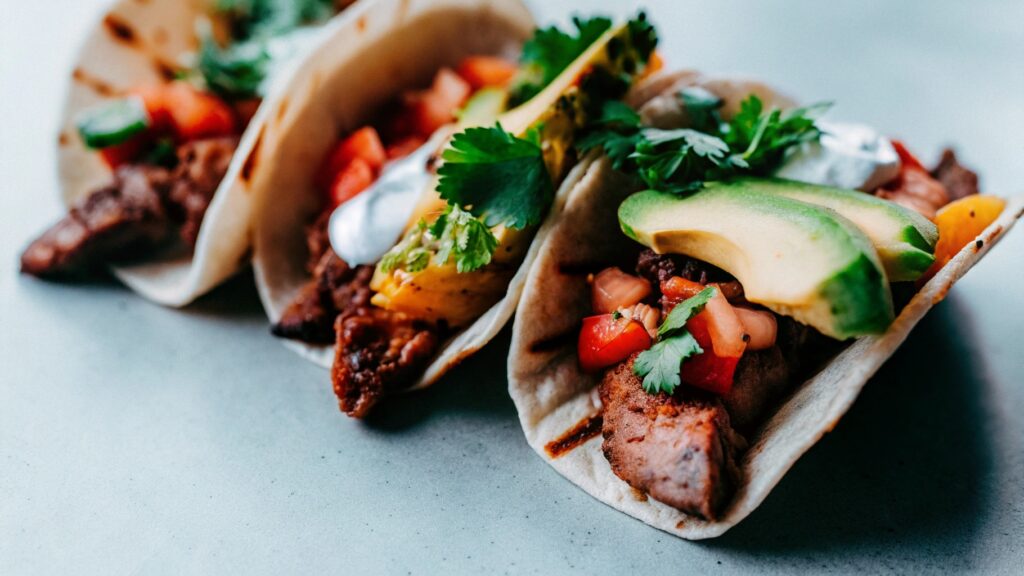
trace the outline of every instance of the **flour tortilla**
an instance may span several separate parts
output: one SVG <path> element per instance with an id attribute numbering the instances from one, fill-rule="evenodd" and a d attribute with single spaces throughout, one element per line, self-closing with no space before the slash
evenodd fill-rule
<path id="1" fill-rule="evenodd" d="M 590 164 L 580 183 L 557 208 L 538 255 L 532 264 L 515 320 L 508 367 L 510 391 L 529 445 L 561 474 L 599 500 L 661 530 L 691 540 L 717 537 L 752 513 L 799 457 L 837 424 L 872 375 L 890 357 L 928 310 L 943 299 L 950 288 L 1008 231 L 1024 210 L 1024 197 L 1011 200 L 998 220 L 967 246 L 916 294 L 885 334 L 862 338 L 849 345 L 816 375 L 797 388 L 750 440 L 750 447 L 739 462 L 744 478 L 726 511 L 718 521 L 704 521 L 644 496 L 615 475 L 602 452 L 601 435 L 554 459 L 544 447 L 601 409 L 595 387 L 600 377 L 579 371 L 575 339 L 581 319 L 591 313 L 590 292 L 585 275 L 570 272 L 588 266 L 621 261 L 635 254 L 638 246 L 618 231 L 617 207 L 632 190 L 630 183 L 612 169 L 606 158 Z"/>
<path id="2" fill-rule="evenodd" d="M 260 296 L 272 322 L 276 322 L 302 286 L 311 279 L 304 267 L 307 257 L 305 228 L 322 210 L 322 192 L 313 184 L 314 173 L 339 136 L 371 122 L 376 111 L 406 90 L 426 86 L 441 67 L 455 67 L 463 57 L 475 54 L 515 55 L 534 29 L 534 21 L 523 3 L 505 0 L 387 0 L 376 3 L 361 15 L 361 35 L 355 39 L 340 36 L 325 42 L 297 75 L 291 91 L 304 101 L 293 108 L 282 123 L 269 122 L 267 134 L 278 143 L 274 157 L 258 161 L 254 178 L 259 182 L 254 223 L 254 268 Z M 430 385 L 447 370 L 488 343 L 512 317 L 535 249 L 531 249 L 508 287 L 507 295 L 473 324 L 445 344 L 413 389 Z M 334 348 L 284 340 L 284 344 L 323 367 L 331 367 Z M 572 170 L 562 190 L 571 189 L 582 169 Z"/>
<path id="3" fill-rule="evenodd" d="M 196 24 L 212 0 L 121 0 L 113 3 L 87 37 L 74 66 L 64 107 L 58 144 L 59 177 L 64 203 L 68 205 L 110 182 L 111 172 L 94 151 L 87 148 L 79 137 L 76 124 L 83 111 L 121 96 L 138 85 L 170 82 L 183 56 L 197 49 Z M 115 268 L 116 276 L 140 295 L 163 305 L 178 307 L 188 304 L 237 272 L 248 263 L 250 240 L 249 230 L 254 182 L 245 177 L 244 163 L 254 148 L 273 149 L 273 142 L 260 136 L 270 112 L 288 100 L 287 87 L 292 67 L 285 65 L 276 71 L 270 93 L 242 136 L 233 160 L 205 215 L 193 254 L 178 252 L 158 255 L 142 264 Z M 368 7 L 358 5 L 344 11 L 318 32 L 325 35 L 356 34 L 357 12 L 365 12 Z M 301 53 L 294 56 L 296 66 Z"/>

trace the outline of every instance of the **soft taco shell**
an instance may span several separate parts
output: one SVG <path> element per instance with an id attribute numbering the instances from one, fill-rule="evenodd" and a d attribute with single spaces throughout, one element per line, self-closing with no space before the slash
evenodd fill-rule
<path id="1" fill-rule="evenodd" d="M 196 22 L 205 12 L 209 0 L 120 0 L 111 6 L 87 37 L 74 65 L 62 115 L 58 152 L 59 176 L 63 200 L 67 205 L 109 182 L 112 174 L 95 152 L 86 148 L 78 134 L 76 122 L 82 112 L 107 100 L 119 98 L 135 86 L 172 81 L 180 68 L 182 55 L 197 50 Z M 160 255 L 142 264 L 116 268 L 115 273 L 126 285 L 145 297 L 167 306 L 184 306 L 231 276 L 248 263 L 250 243 L 249 233 L 253 184 L 247 173 L 246 163 L 251 151 L 259 147 L 270 148 L 272 143 L 263 138 L 262 127 L 268 117 L 268 110 L 288 100 L 282 88 L 287 82 L 290 68 L 286 67 L 273 77 L 274 87 L 243 135 L 232 162 L 205 215 L 193 254 L 171 253 Z M 324 34 L 356 27 L 347 10 L 324 27 Z"/>
<path id="2" fill-rule="evenodd" d="M 646 497 L 615 475 L 603 453 L 600 433 L 556 458 L 545 447 L 601 411 L 595 387 L 600 378 L 579 371 L 575 343 L 581 319 L 591 313 L 590 292 L 585 272 L 618 262 L 636 253 L 638 246 L 618 231 L 617 207 L 633 189 L 624 177 L 612 170 L 606 158 L 594 163 L 552 219 L 552 225 L 529 272 L 514 325 L 508 368 L 510 391 L 529 445 L 561 474 L 599 500 L 661 530 L 690 540 L 717 537 L 752 513 L 798 459 L 838 423 L 870 378 L 901 344 L 929 309 L 943 299 L 951 287 L 1008 231 L 1024 210 L 1024 198 L 1013 199 L 996 221 L 943 268 L 914 297 L 884 335 L 861 338 L 844 349 L 816 375 L 795 389 L 754 436 L 740 463 L 744 479 L 719 521 L 703 521 Z"/>
<path id="3" fill-rule="evenodd" d="M 269 122 L 266 137 L 276 143 L 274 157 L 258 156 L 254 176 L 259 191 L 254 222 L 254 266 L 260 295 L 271 321 L 276 322 L 298 291 L 310 278 L 304 267 L 307 256 L 304 227 L 322 210 L 322 194 L 313 183 L 314 173 L 339 136 L 367 124 L 375 113 L 405 90 L 426 86 L 441 67 L 455 67 L 463 57 L 475 54 L 515 55 L 534 29 L 533 18 L 522 3 L 508 0 L 384 0 L 365 6 L 358 17 L 358 36 L 339 35 L 324 42 L 298 73 L 290 91 L 297 99 L 280 122 Z M 473 324 L 445 344 L 413 389 L 436 381 L 445 371 L 489 342 L 512 317 L 529 265 L 536 252 L 531 249 L 508 289 L 507 295 Z M 285 344 L 321 366 L 330 367 L 334 349 L 285 340 Z M 561 189 L 569 190 L 583 169 L 577 166 Z"/>

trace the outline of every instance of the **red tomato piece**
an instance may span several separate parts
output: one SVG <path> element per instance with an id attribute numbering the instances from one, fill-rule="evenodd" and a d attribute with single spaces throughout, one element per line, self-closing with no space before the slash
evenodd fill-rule
<path id="1" fill-rule="evenodd" d="M 136 88 L 131 92 L 139 96 L 143 101 L 152 121 L 153 132 L 172 131 L 179 141 L 186 142 L 199 139 L 230 135 L 236 133 L 236 118 L 232 108 L 216 96 L 199 90 L 184 82 L 173 82 L 163 85 L 149 85 Z"/>
<path id="2" fill-rule="evenodd" d="M 330 194 L 332 206 L 336 207 L 349 200 L 368 188 L 374 182 L 374 172 L 370 165 L 362 158 L 355 158 L 342 170 L 338 173 L 331 187 Z"/>
<path id="3" fill-rule="evenodd" d="M 901 141 L 893 139 L 892 143 L 899 157 L 904 169 L 910 168 L 926 172 L 928 171 L 923 165 L 905 146 Z"/>
<path id="4" fill-rule="evenodd" d="M 440 127 L 455 120 L 455 114 L 470 96 L 471 88 L 469 84 L 450 69 L 442 68 L 435 77 L 432 86 L 428 90 L 407 94 L 405 98 L 406 111 L 402 116 L 407 116 L 407 120 L 401 121 L 399 125 L 406 126 L 413 134 L 427 139 Z"/>
<path id="5" fill-rule="evenodd" d="M 518 67 L 513 63 L 499 57 L 478 55 L 464 58 L 457 68 L 457 74 L 469 84 L 474 91 L 486 87 L 507 85 L 517 73 Z"/>
<path id="6" fill-rule="evenodd" d="M 632 306 L 640 302 L 651 293 L 651 286 L 647 280 L 626 273 L 616 267 L 610 267 L 600 272 L 594 277 L 592 289 L 592 300 L 594 312 L 600 314 L 611 313 L 622 308 Z"/>
<path id="7" fill-rule="evenodd" d="M 585 372 L 596 372 L 625 360 L 632 354 L 649 348 L 652 343 L 650 335 L 642 324 L 624 316 L 617 318 L 612 313 L 584 318 L 578 344 L 578 355 L 580 366 Z"/>
<path id="8" fill-rule="evenodd" d="M 735 373 L 740 357 L 722 357 L 715 354 L 706 313 L 702 312 L 690 320 L 687 324 L 687 329 L 699 343 L 704 352 L 699 355 L 686 359 L 682 364 L 680 375 L 681 381 L 689 385 L 706 390 L 719 395 L 727 395 L 731 390 Z"/>
<path id="9" fill-rule="evenodd" d="M 98 150 L 99 156 L 112 171 L 122 165 L 134 162 L 142 155 L 148 143 L 148 139 L 145 133 L 137 135 L 122 143 L 113 146 L 109 146 Z"/>
<path id="10" fill-rule="evenodd" d="M 733 308 L 728 302 L 720 290 L 716 290 L 713 297 L 708 301 L 701 315 L 705 316 L 714 351 L 717 356 L 739 358 L 743 353 L 746 347 L 744 326 Z"/>
<path id="11" fill-rule="evenodd" d="M 675 276 L 666 281 L 662 282 L 660 286 L 662 292 L 666 310 L 671 310 L 675 305 L 700 293 L 706 286 L 696 282 L 677 276 Z"/>
<path id="12" fill-rule="evenodd" d="M 372 127 L 366 126 L 357 130 L 341 141 L 328 157 L 324 163 L 318 176 L 318 181 L 322 187 L 331 184 L 342 171 L 356 158 L 360 158 L 366 162 L 375 173 L 382 168 L 388 157 L 377 131 Z"/>

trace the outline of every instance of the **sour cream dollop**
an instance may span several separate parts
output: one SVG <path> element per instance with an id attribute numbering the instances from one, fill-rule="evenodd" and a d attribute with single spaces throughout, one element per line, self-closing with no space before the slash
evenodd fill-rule
<path id="1" fill-rule="evenodd" d="M 449 137 L 450 131 L 442 127 L 430 140 L 408 156 L 388 163 L 377 180 L 371 187 L 335 209 L 330 218 L 328 229 L 331 246 L 338 256 L 351 265 L 375 264 L 393 247 L 400 238 L 422 195 L 434 177 L 428 166 L 431 157 Z"/>
<path id="2" fill-rule="evenodd" d="M 899 158 L 890 140 L 868 126 L 854 124 L 818 121 L 818 126 L 824 131 L 818 142 L 805 144 L 793 152 L 774 176 L 814 184 L 866 191 L 872 191 L 897 177 L 900 169 Z"/>

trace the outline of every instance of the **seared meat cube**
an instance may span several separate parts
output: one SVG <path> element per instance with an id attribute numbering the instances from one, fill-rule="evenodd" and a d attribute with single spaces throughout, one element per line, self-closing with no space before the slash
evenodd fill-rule
<path id="1" fill-rule="evenodd" d="M 746 441 L 732 429 L 729 415 L 718 398 L 681 385 L 672 396 L 665 394 L 651 395 L 643 390 L 640 378 L 633 373 L 633 358 L 606 373 L 599 388 L 603 406 L 603 451 L 615 474 L 632 486 L 659 501 L 691 514 L 708 519 L 715 519 L 731 497 L 740 475 L 735 459 L 745 448 Z"/>
<path id="2" fill-rule="evenodd" d="M 960 163 L 953 150 L 947 148 L 942 153 L 939 163 L 931 172 L 932 177 L 939 181 L 946 188 L 950 201 L 956 200 L 979 193 L 978 177 L 976 173 L 965 167 Z"/>
<path id="3" fill-rule="evenodd" d="M 336 325 L 336 353 L 332 371 L 332 379 L 341 410 L 351 417 L 364 418 L 382 396 L 399 391 L 409 386 L 426 367 L 433 356 L 439 343 L 438 329 L 434 326 L 402 314 L 368 306 L 338 317 Z"/>
<path id="4" fill-rule="evenodd" d="M 128 261 L 166 240 L 172 230 L 172 225 L 164 209 L 163 200 L 170 186 L 170 174 L 164 167 L 140 166 L 125 166 L 116 171 L 114 184 L 91 193 L 73 205 L 68 215 L 33 242 L 22 254 L 21 263 L 22 272 L 41 277 L 58 278 L 91 272 L 107 263 Z"/>
<path id="5" fill-rule="evenodd" d="M 200 227 L 213 196 L 225 175 L 237 145 L 237 139 L 232 137 L 201 140 L 188 143 L 180 147 L 177 152 L 178 164 L 172 176 L 173 185 L 168 198 L 172 210 L 181 223 L 180 236 L 188 245 L 194 245 L 198 237 Z"/>

